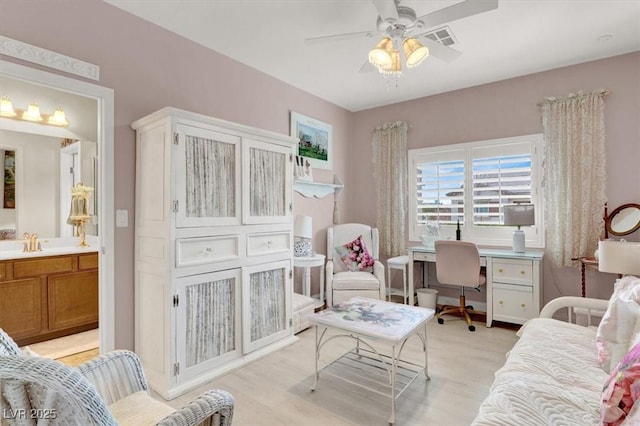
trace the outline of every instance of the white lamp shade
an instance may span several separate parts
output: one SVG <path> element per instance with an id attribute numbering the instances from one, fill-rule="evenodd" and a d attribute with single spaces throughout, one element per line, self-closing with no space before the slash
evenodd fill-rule
<path id="1" fill-rule="evenodd" d="M 503 207 L 504 217 L 504 225 L 511 226 L 530 226 L 535 224 L 534 204 L 517 204 L 515 205 L 506 205 Z"/>
<path id="2" fill-rule="evenodd" d="M 301 238 L 311 239 L 313 235 L 312 224 L 312 217 L 300 215 L 296 215 L 294 223 L 294 236 Z"/>
<path id="3" fill-rule="evenodd" d="M 619 274 L 640 275 L 640 242 L 629 242 L 609 240 L 599 241 L 598 258 L 598 271 Z"/>

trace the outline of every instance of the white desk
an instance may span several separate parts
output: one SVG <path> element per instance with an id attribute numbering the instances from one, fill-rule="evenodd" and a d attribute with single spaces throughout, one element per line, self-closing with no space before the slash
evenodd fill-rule
<path id="1" fill-rule="evenodd" d="M 516 253 L 510 250 L 490 249 L 479 248 L 479 253 L 481 257 L 481 265 L 486 267 L 486 280 L 487 303 L 486 324 L 490 328 L 494 319 L 517 324 L 524 324 L 528 319 L 537 317 L 541 309 L 542 293 L 542 267 L 543 251 L 528 251 L 524 253 Z M 422 246 L 408 247 L 409 261 L 409 290 L 410 300 L 415 293 L 413 265 L 413 261 L 430 262 L 435 262 L 435 249 Z M 425 282 L 423 273 L 423 283 Z"/>
<path id="2" fill-rule="evenodd" d="M 314 308 L 316 308 L 324 305 L 324 286 L 325 284 L 324 275 L 325 255 L 313 253 L 311 256 L 299 257 L 294 256 L 293 261 L 294 267 L 300 267 L 304 268 L 302 292 L 306 296 L 318 299 L 315 304 Z M 311 295 L 310 290 L 311 282 L 310 271 L 311 267 L 320 267 L 320 293 L 318 297 Z"/>

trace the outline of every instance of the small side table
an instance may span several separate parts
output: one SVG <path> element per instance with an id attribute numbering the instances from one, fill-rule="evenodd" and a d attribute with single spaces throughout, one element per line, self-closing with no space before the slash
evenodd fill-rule
<path id="1" fill-rule="evenodd" d="M 300 267 L 304 268 L 302 292 L 306 296 L 312 297 L 317 300 L 314 308 L 322 307 L 325 301 L 324 290 L 325 283 L 324 280 L 324 275 L 325 255 L 315 253 L 310 256 L 302 257 L 293 257 L 293 263 L 294 267 Z M 319 297 L 311 296 L 310 292 L 311 280 L 311 267 L 320 267 L 320 292 Z"/>
<path id="2" fill-rule="evenodd" d="M 572 258 L 572 260 L 581 261 L 581 293 L 582 297 L 586 297 L 586 285 L 585 276 L 586 266 L 593 266 L 598 267 L 598 260 L 594 258 L 584 257 L 577 258 Z"/>

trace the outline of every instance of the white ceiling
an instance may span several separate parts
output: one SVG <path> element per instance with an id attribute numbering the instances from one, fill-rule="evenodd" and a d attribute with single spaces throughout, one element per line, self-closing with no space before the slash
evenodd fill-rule
<path id="1" fill-rule="evenodd" d="M 457 60 L 448 64 L 431 56 L 416 68 L 404 71 L 396 87 L 376 72 L 359 73 L 369 51 L 380 39 L 366 37 L 311 45 L 305 44 L 305 39 L 327 35 L 376 30 L 377 10 L 370 0 L 105 0 L 109 3 L 310 93 L 352 111 L 356 111 L 570 65 L 640 50 L 640 0 L 500 0 L 498 9 L 451 22 L 449 27 L 457 39 L 456 49 L 463 53 Z M 459 2 L 455 0 L 402 0 L 400 4 L 413 8 L 419 17 Z"/>

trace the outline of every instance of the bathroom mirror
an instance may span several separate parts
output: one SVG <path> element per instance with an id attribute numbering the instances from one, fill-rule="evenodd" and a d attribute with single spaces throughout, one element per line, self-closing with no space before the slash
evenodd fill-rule
<path id="1" fill-rule="evenodd" d="M 634 203 L 629 203 L 620 206 L 612 211 L 605 219 L 605 225 L 609 233 L 616 236 L 622 236 L 630 234 L 640 229 L 640 204 Z"/>
<path id="2" fill-rule="evenodd" d="M 19 239 L 24 232 L 37 233 L 42 238 L 73 236 L 73 227 L 65 223 L 70 207 L 71 187 L 80 181 L 89 186 L 97 186 L 97 147 L 95 142 L 98 137 L 98 107 L 96 99 L 77 95 L 5 76 L 0 76 L 0 96 L 9 98 L 15 110 L 25 110 L 30 103 L 37 102 L 42 114 L 52 114 L 60 105 L 64 108 L 69 126 L 65 128 L 29 122 L 2 117 L 0 123 L 0 154 L 3 163 L 2 198 L 0 205 L 0 239 Z M 97 205 L 95 197 L 90 206 L 94 218 L 87 226 L 87 235 L 97 235 Z"/>

